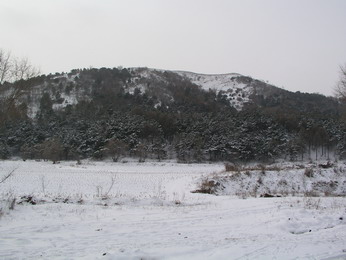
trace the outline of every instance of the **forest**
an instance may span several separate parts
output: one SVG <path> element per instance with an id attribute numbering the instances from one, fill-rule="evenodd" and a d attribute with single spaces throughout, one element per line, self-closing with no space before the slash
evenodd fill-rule
<path id="1" fill-rule="evenodd" d="M 280 89 L 265 94 L 258 92 L 251 95 L 251 102 L 246 102 L 241 110 L 236 110 L 228 101 L 224 92 L 206 91 L 189 80 L 173 72 L 167 71 L 157 71 L 149 78 L 139 77 L 133 70 L 124 68 L 75 69 L 68 73 L 42 75 L 9 83 L 4 81 L 0 86 L 0 157 L 4 159 L 16 156 L 26 159 L 43 159 L 55 162 L 62 160 L 79 160 L 85 158 L 100 160 L 110 158 L 115 162 L 127 157 L 136 157 L 140 163 L 148 159 L 176 159 L 180 162 L 228 161 L 233 162 L 265 161 L 270 162 L 280 159 L 295 161 L 299 160 L 336 159 L 346 157 L 346 141 L 345 108 L 342 102 L 334 98 L 317 94 L 295 93 Z M 67 99 L 79 100 L 66 105 Z M 28 113 L 36 108 L 36 114 Z"/>

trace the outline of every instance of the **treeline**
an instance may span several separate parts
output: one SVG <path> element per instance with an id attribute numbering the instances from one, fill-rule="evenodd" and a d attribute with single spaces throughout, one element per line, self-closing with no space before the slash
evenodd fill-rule
<path id="1" fill-rule="evenodd" d="M 278 158 L 296 160 L 340 157 L 344 157 L 346 152 L 346 129 L 338 103 L 334 100 L 318 95 L 285 92 L 265 96 L 258 95 L 252 104 L 246 105 L 242 111 L 237 111 L 229 105 L 224 96 L 211 91 L 204 91 L 189 81 L 172 72 L 156 72 L 159 77 L 143 78 L 134 75 L 129 69 L 91 69 L 71 72 L 70 81 L 58 74 L 41 77 L 27 82 L 40 82 L 54 91 L 46 92 L 41 96 L 36 117 L 32 119 L 26 116 L 27 106 L 26 99 L 21 97 L 22 102 L 14 102 L 11 109 L 3 109 L 11 103 L 3 103 L 0 115 L 4 119 L 0 125 L 0 157 L 20 156 L 24 159 L 75 160 L 86 158 L 102 159 L 111 158 L 116 162 L 123 157 L 136 157 L 140 162 L 150 158 L 158 160 L 176 158 L 182 162 L 223 161 L 272 161 Z M 54 109 L 54 104 L 63 103 L 64 97 L 72 93 L 85 93 L 89 98 L 85 98 L 76 105 L 69 105 L 61 109 Z M 146 87 L 146 92 L 136 87 L 140 85 Z M 127 90 L 134 86 L 133 93 Z"/>

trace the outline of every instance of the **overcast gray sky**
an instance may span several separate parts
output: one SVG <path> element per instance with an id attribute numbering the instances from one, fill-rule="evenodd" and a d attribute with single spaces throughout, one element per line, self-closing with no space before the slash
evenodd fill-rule
<path id="1" fill-rule="evenodd" d="M 184 70 L 202 73 L 229 73 L 234 72 L 260 79 L 292 91 L 315 92 L 330 95 L 338 79 L 339 66 L 346 63 L 346 0 L 121 0 L 0 0 L 0 48 L 11 51 L 15 55 L 28 57 L 33 64 L 39 65 L 43 73 L 65 72 L 75 68 L 96 67 L 135 67 L 142 66 L 161 69 Z"/>

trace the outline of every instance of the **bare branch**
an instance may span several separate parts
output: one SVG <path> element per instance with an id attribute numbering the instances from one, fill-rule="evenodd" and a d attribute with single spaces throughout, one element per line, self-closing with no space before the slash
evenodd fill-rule
<path id="1" fill-rule="evenodd" d="M 10 82 L 21 80 L 26 80 L 33 77 L 40 75 L 40 70 L 29 62 L 28 58 L 16 58 L 11 55 L 11 53 L 0 48 L 0 85 L 2 85 L 5 81 Z M 0 124 L 4 124 L 5 120 L 9 118 L 10 112 L 16 108 L 18 102 L 20 97 L 24 94 L 25 88 L 25 84 L 14 84 L 7 90 L 5 95 L 0 99 Z"/>
<path id="2" fill-rule="evenodd" d="M 35 67 L 29 62 L 28 58 L 24 57 L 26 58 L 17 59 L 14 59 L 13 64 L 14 62 L 12 73 L 12 77 L 14 81 L 17 81 L 23 79 L 25 80 L 39 75 L 40 73 L 39 69 Z"/>
<path id="3" fill-rule="evenodd" d="M 11 58 L 11 53 L 9 52 L 3 51 L 5 50 L 0 49 L 0 84 L 3 84 L 6 80 L 10 80 L 11 74 L 12 65 Z"/>
<path id="4" fill-rule="evenodd" d="M 37 76 L 40 74 L 40 70 L 35 66 L 34 67 L 26 57 L 22 58 L 16 58 L 11 55 L 11 52 L 0 49 L 0 84 L 2 84 L 6 81 L 11 82 L 17 81 L 22 79 L 26 80 L 33 77 Z"/>
<path id="5" fill-rule="evenodd" d="M 8 178 L 12 176 L 12 175 L 16 170 L 18 168 L 16 168 L 14 169 L 6 175 L 0 180 L 0 184 L 5 182 Z"/>
<path id="6" fill-rule="evenodd" d="M 342 101 L 345 101 L 346 103 L 346 65 L 342 66 L 340 66 L 340 77 L 335 89 L 336 96 Z"/>
<path id="7" fill-rule="evenodd" d="M 111 184 L 108 190 L 104 195 L 107 196 L 108 196 L 108 195 L 112 189 L 114 185 L 116 179 L 116 175 L 114 175 L 111 179 Z"/>

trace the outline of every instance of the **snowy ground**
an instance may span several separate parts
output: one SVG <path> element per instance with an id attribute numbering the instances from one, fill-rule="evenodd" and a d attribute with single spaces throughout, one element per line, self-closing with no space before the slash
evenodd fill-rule
<path id="1" fill-rule="evenodd" d="M 0 259 L 346 259 L 346 199 L 342 197 L 305 197 L 253 198 L 241 199 L 236 196 L 220 196 L 192 193 L 190 191 L 197 189 L 197 184 L 211 174 L 220 173 L 225 167 L 221 164 L 203 164 L 189 165 L 166 162 L 162 163 L 125 163 L 83 162 L 80 166 L 73 162 L 65 162 L 54 165 L 50 162 L 20 161 L 0 161 L 0 182 L 7 173 L 15 169 L 12 175 L 0 185 L 1 205 L 3 213 L 0 219 Z M 17 198 L 14 210 L 6 209 L 13 198 Z"/>

